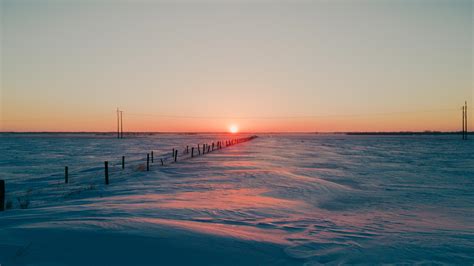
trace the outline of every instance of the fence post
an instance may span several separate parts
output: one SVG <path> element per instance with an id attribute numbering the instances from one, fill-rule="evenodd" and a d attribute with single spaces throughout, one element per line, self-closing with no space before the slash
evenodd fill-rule
<path id="1" fill-rule="evenodd" d="M 154 163 L 154 154 L 152 150 L 151 153 L 151 162 Z"/>
<path id="2" fill-rule="evenodd" d="M 174 158 L 174 162 L 178 162 L 177 161 L 178 150 L 175 150 Z"/>
<path id="3" fill-rule="evenodd" d="M 191 150 L 191 157 L 194 157 L 194 147 L 192 147 Z"/>
<path id="4" fill-rule="evenodd" d="M 150 157 L 148 152 L 147 154 L 147 161 L 146 168 L 148 172 L 149 170 L 149 165 Z"/>
<path id="5" fill-rule="evenodd" d="M 200 148 L 200 144 L 198 144 L 198 155 L 202 154 L 201 153 Z"/>
<path id="6" fill-rule="evenodd" d="M 214 151 L 214 142 L 212 142 L 212 151 Z"/>
<path id="7" fill-rule="evenodd" d="M 105 175 L 105 184 L 107 185 L 109 184 L 109 180 L 108 165 L 108 161 L 104 161 Z"/>
<path id="8" fill-rule="evenodd" d="M 125 156 L 122 156 L 122 169 L 126 168 L 125 167 Z"/>
<path id="9" fill-rule="evenodd" d="M 0 211 L 4 211 L 5 207 L 5 182 L 4 180 L 0 180 Z"/>
<path id="10" fill-rule="evenodd" d="M 163 160 L 164 159 L 160 158 L 161 162 L 162 167 L 164 164 Z"/>
<path id="11" fill-rule="evenodd" d="M 172 154 L 172 159 L 175 155 L 175 149 L 173 147 Z"/>
<path id="12" fill-rule="evenodd" d="M 65 166 L 65 182 L 67 185 L 68 181 L 68 166 Z"/>

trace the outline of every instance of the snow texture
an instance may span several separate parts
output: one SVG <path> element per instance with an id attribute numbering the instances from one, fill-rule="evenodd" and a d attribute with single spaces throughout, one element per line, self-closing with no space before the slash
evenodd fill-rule
<path id="1" fill-rule="evenodd" d="M 9 265 L 262 265 L 427 263 L 440 263 L 470 265 L 474 264 L 474 141 L 462 141 L 459 136 L 363 136 L 296 134 L 262 134 L 256 139 L 191 159 L 185 152 L 186 146 L 194 146 L 248 135 L 210 134 L 139 134 L 119 140 L 108 134 L 0 134 L 0 179 L 5 179 L 8 210 L 0 213 L 0 265 Z M 110 185 L 104 185 L 103 161 L 110 161 Z M 154 160 L 148 173 L 145 169 L 146 154 L 154 150 Z M 172 148 L 179 148 L 178 163 L 172 163 Z M 64 166 L 69 166 L 69 184 L 64 184 Z M 121 170 L 121 156 L 126 156 L 126 170 Z M 166 165 L 161 167 L 160 158 L 165 158 Z"/>

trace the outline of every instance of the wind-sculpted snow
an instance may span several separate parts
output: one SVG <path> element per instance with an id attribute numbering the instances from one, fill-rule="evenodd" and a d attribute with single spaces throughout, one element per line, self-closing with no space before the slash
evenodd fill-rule
<path id="1" fill-rule="evenodd" d="M 123 265 L 128 264 L 253 264 L 262 265 L 321 264 L 441 263 L 473 265 L 474 258 L 474 141 L 462 141 L 456 136 L 361 136 L 294 134 L 262 134 L 257 139 L 204 155 L 161 166 L 159 160 L 164 156 L 171 159 L 171 149 L 206 143 L 231 137 L 226 134 L 173 135 L 169 134 L 139 135 L 121 140 L 114 139 L 110 136 L 82 135 L 20 135 L 2 134 L 0 138 L 0 178 L 7 181 L 7 200 L 11 202 L 12 208 L 0 214 L 0 264 L 10 265 L 93 264 Z M 104 185 L 102 167 L 105 160 L 111 161 L 110 185 Z M 143 171 L 146 154 L 152 150 L 157 154 L 149 172 Z M 63 168 L 66 164 L 70 170 L 70 184 L 63 184 Z M 119 163 L 122 155 L 127 157 L 126 169 L 122 171 Z M 28 206 L 22 210 L 20 201 L 29 200 Z"/>

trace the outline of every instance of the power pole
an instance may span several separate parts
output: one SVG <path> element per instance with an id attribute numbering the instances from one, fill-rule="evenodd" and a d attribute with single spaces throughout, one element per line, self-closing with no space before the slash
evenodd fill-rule
<path id="1" fill-rule="evenodd" d="M 123 124 L 122 115 L 123 111 L 120 111 L 120 120 L 121 134 L 121 138 L 123 138 Z"/>
<path id="2" fill-rule="evenodd" d="M 465 125 L 465 115 L 464 106 L 462 106 L 462 138 L 464 141 L 464 137 L 465 127 L 464 129 Z"/>
<path id="3" fill-rule="evenodd" d="M 117 138 L 120 138 L 120 132 L 119 123 L 120 125 L 119 116 L 119 110 L 118 107 L 116 112 L 117 114 Z"/>
<path id="4" fill-rule="evenodd" d="M 465 127 L 464 125 L 465 131 L 465 138 L 467 141 L 468 135 L 468 112 L 467 101 L 465 101 L 465 120 L 464 118 L 465 122 Z"/>
<path id="5" fill-rule="evenodd" d="M 468 138 L 468 112 L 467 101 L 465 101 L 465 105 L 462 106 L 462 138 L 463 140 L 467 140 Z"/>

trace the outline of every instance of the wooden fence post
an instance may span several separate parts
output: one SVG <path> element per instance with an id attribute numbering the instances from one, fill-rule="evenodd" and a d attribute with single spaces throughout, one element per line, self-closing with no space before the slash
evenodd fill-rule
<path id="1" fill-rule="evenodd" d="M 152 150 L 151 153 L 151 162 L 154 163 L 154 154 Z"/>
<path id="2" fill-rule="evenodd" d="M 164 159 L 160 158 L 161 162 L 162 167 L 164 164 L 163 160 Z"/>
<path id="3" fill-rule="evenodd" d="M 104 161 L 105 178 L 105 184 L 107 185 L 109 184 L 109 180 L 108 165 L 108 161 Z"/>
<path id="4" fill-rule="evenodd" d="M 68 166 L 65 166 L 65 182 L 67 185 L 68 181 Z"/>
<path id="5" fill-rule="evenodd" d="M 200 148 L 200 144 L 198 144 L 198 155 L 202 154 L 201 153 Z"/>
<path id="6" fill-rule="evenodd" d="M 146 171 L 149 171 L 149 165 L 150 157 L 148 152 L 147 154 L 147 160 L 146 167 Z"/>
<path id="7" fill-rule="evenodd" d="M 126 168 L 125 167 L 125 156 L 122 156 L 122 169 Z"/>
<path id="8" fill-rule="evenodd" d="M 175 150 L 174 161 L 175 162 L 177 162 L 178 150 Z"/>
<path id="9" fill-rule="evenodd" d="M 194 147 L 192 147 L 191 150 L 191 157 L 194 157 Z"/>
<path id="10" fill-rule="evenodd" d="M 4 211 L 5 207 L 5 182 L 4 180 L 0 180 L 0 211 Z"/>

